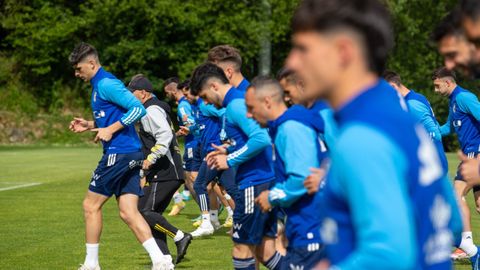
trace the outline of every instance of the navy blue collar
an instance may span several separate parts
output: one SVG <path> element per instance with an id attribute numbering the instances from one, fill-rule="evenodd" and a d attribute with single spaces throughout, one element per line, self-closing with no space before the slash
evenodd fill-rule
<path id="1" fill-rule="evenodd" d="M 464 91 L 464 89 L 457 85 L 455 89 L 452 92 L 449 97 L 452 100 L 454 100 L 459 93 L 463 91 Z"/>
<path id="2" fill-rule="evenodd" d="M 198 108 L 199 107 L 203 101 L 201 98 L 198 98 L 195 104 Z"/>
<path id="3" fill-rule="evenodd" d="M 328 104 L 324 101 L 322 100 L 318 100 L 309 108 L 308 109 L 314 112 L 318 112 L 317 113 L 322 110 L 330 108 Z"/>
<path id="4" fill-rule="evenodd" d="M 245 78 L 244 77 L 240 84 L 236 87 L 238 90 L 246 92 L 246 91 L 248 88 L 250 84 L 248 80 Z"/>
<path id="5" fill-rule="evenodd" d="M 114 79 L 115 77 L 110 73 L 104 70 L 103 67 L 100 67 L 96 74 L 94 76 L 90 81 L 90 82 L 93 87 L 93 88 L 97 88 L 99 81 L 105 78 L 110 78 Z"/>
<path id="6" fill-rule="evenodd" d="M 234 87 L 232 86 L 227 92 L 224 98 L 222 103 L 222 107 L 227 107 L 228 104 L 235 99 L 242 98 L 243 100 L 244 96 L 244 93 L 239 91 Z"/>
<path id="7" fill-rule="evenodd" d="M 299 105 L 294 105 L 289 108 L 280 116 L 276 119 L 268 122 L 269 132 L 272 138 L 276 137 L 277 130 L 280 125 L 289 120 L 293 120 L 307 125 L 314 129 L 318 133 L 324 133 L 324 123 L 323 119 L 318 113 L 308 109 L 303 106 Z"/>

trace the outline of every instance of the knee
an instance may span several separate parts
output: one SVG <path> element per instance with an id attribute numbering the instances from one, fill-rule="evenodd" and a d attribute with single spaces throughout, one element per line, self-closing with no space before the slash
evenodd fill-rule
<path id="1" fill-rule="evenodd" d="M 132 220 L 133 216 L 133 212 L 125 209 L 120 209 L 119 213 L 120 217 L 125 223 L 130 224 Z"/>
<path id="2" fill-rule="evenodd" d="M 95 203 L 90 200 L 86 199 L 84 199 L 83 204 L 83 208 L 85 215 L 90 215 L 95 213 L 101 210 L 101 205 Z"/>
<path id="3" fill-rule="evenodd" d="M 239 244 L 234 244 L 232 251 L 232 256 L 236 258 L 249 258 L 254 256 L 254 254 L 252 248 L 247 245 Z"/>

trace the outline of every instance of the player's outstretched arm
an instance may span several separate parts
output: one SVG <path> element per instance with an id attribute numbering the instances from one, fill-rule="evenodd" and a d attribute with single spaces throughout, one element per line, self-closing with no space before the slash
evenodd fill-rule
<path id="1" fill-rule="evenodd" d="M 69 129 L 72 131 L 76 133 L 80 133 L 85 131 L 93 129 L 95 124 L 94 125 L 94 121 L 88 121 L 82 118 L 75 118 L 70 122 Z"/>

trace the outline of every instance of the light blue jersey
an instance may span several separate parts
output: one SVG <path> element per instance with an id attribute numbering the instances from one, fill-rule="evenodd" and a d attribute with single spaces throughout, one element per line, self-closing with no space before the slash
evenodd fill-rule
<path id="1" fill-rule="evenodd" d="M 462 224 L 452 187 L 441 165 L 438 152 L 424 128 L 409 114 L 403 110 L 398 101 L 398 94 L 385 81 L 380 80 L 377 84 L 363 92 L 345 105 L 335 114 L 340 130 L 338 141 L 331 153 L 332 165 L 324 190 L 322 205 L 326 214 L 321 230 L 322 238 L 327 246 L 328 258 L 336 269 L 446 269 L 452 269 L 450 255 L 454 240 L 462 231 Z"/>
<path id="2" fill-rule="evenodd" d="M 424 127 L 428 133 L 430 137 L 436 146 L 439 150 L 440 158 L 445 171 L 448 171 L 448 161 L 445 154 L 442 142 L 442 138 L 439 125 L 436 119 L 432 108 L 426 97 L 410 89 L 410 92 L 404 97 L 408 110 Z"/>
<path id="3" fill-rule="evenodd" d="M 448 121 L 440 128 L 442 136 L 448 135 L 454 132 L 457 134 L 463 153 L 476 153 L 480 152 L 480 103 L 474 94 L 458 86 L 457 86 L 451 94 L 450 96 Z"/>
<path id="4" fill-rule="evenodd" d="M 318 112 L 312 112 L 299 105 L 295 105 L 290 108 L 277 119 L 269 122 L 269 132 L 274 141 L 276 183 L 269 193 L 269 200 L 272 206 L 282 207 L 287 215 L 286 227 L 285 231 L 290 247 L 297 248 L 303 247 L 312 251 L 312 247 L 322 248 L 319 230 L 321 219 L 317 212 L 320 194 L 309 195 L 303 184 L 310 173 L 310 169 L 319 167 L 323 159 L 327 157 L 327 150 L 320 136 L 324 131 L 324 122 Z"/>
<path id="5" fill-rule="evenodd" d="M 177 116 L 179 124 L 179 125 L 184 126 L 190 127 L 191 126 L 195 126 L 195 118 L 193 114 L 192 106 L 185 97 L 183 97 L 178 101 Z M 188 144 L 195 140 L 195 136 L 192 134 L 190 134 L 185 137 L 185 144 Z"/>

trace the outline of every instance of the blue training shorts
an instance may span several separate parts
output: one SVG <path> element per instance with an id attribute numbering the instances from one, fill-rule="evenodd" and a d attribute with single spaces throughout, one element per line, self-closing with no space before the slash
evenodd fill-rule
<path id="1" fill-rule="evenodd" d="M 92 176 L 89 187 L 89 191 L 110 197 L 114 195 L 117 197 L 127 193 L 143 196 L 143 192 L 140 186 L 140 171 L 144 157 L 142 152 L 133 152 L 135 153 L 119 154 L 104 154 Z"/>
<path id="2" fill-rule="evenodd" d="M 237 243 L 252 245 L 259 245 L 264 237 L 269 237 L 273 238 L 276 237 L 277 231 L 277 214 L 275 209 L 264 214 L 259 207 L 254 203 L 255 198 L 262 192 L 270 188 L 270 182 L 248 187 L 244 189 L 239 189 L 236 197 L 235 206 L 233 217 L 234 224 L 232 234 L 232 240 Z"/>

